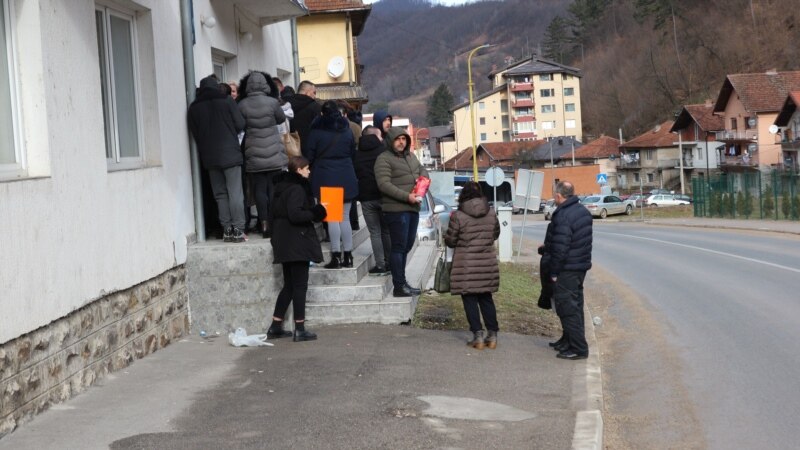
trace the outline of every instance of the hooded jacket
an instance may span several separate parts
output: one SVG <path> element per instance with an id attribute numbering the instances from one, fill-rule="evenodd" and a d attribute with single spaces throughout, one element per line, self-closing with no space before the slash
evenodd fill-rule
<path id="1" fill-rule="evenodd" d="M 385 145 L 377 136 L 368 134 L 362 136 L 359 142 L 354 164 L 359 187 L 359 195 L 358 199 L 361 201 L 368 201 L 381 200 L 381 193 L 377 185 L 374 168 L 376 160 L 380 154 L 386 151 Z"/>
<path id="2" fill-rule="evenodd" d="M 246 85 L 245 91 L 246 95 L 239 103 L 239 107 L 246 122 L 244 149 L 247 172 L 259 172 L 284 169 L 287 165 L 288 160 L 277 125 L 285 121 L 285 115 L 277 99 L 270 96 L 271 89 L 264 75 L 259 72 L 252 72 L 242 84 Z"/>
<path id="3" fill-rule="evenodd" d="M 549 256 L 548 260 L 551 276 L 557 277 L 562 271 L 587 271 L 591 268 L 592 236 L 592 214 L 579 201 L 578 196 L 571 196 L 560 205 L 552 215 L 551 224 L 545 239 L 545 256 Z"/>
<path id="4" fill-rule="evenodd" d="M 359 193 L 358 184 L 353 164 L 356 149 L 353 135 L 348 122 L 337 110 L 333 114 L 317 118 L 312 125 L 312 129 L 307 139 L 307 149 L 306 158 L 311 162 L 311 182 L 314 195 L 320 199 L 320 187 L 344 187 L 344 200 L 348 202 L 356 199 Z"/>
<path id="5" fill-rule="evenodd" d="M 203 165 L 206 169 L 224 169 L 243 164 L 243 157 L 236 134 L 245 127 L 245 121 L 233 98 L 222 93 L 216 79 L 210 76 L 201 80 L 198 95 L 189 107 L 188 116 L 189 127 L 197 144 L 199 156 Z"/>
<path id="6" fill-rule="evenodd" d="M 385 141 L 392 144 L 396 138 L 402 135 L 406 135 L 406 146 L 402 152 L 398 152 L 391 148 L 381 153 L 376 160 L 374 168 L 376 182 L 382 195 L 382 207 L 384 212 L 419 212 L 421 206 L 417 203 L 413 204 L 408 204 L 408 197 L 414 187 L 419 176 L 429 177 L 428 173 L 413 153 L 410 152 L 410 137 L 401 127 L 391 127 Z"/>
<path id="7" fill-rule="evenodd" d="M 444 238 L 446 245 L 455 249 L 450 279 L 451 283 L 450 290 L 451 294 L 474 294 L 492 292 L 497 292 L 500 282 L 499 267 L 494 245 L 494 241 L 500 236 L 500 225 L 493 209 L 489 207 L 486 198 L 473 198 L 459 205 L 459 209 L 451 215 L 448 228 Z"/>
<path id="8" fill-rule="evenodd" d="M 311 130 L 311 124 L 321 113 L 321 105 L 314 99 L 304 94 L 297 93 L 291 96 L 288 101 L 291 105 L 294 112 L 294 118 L 290 120 L 290 132 L 296 132 L 300 135 L 301 151 L 306 156 L 307 140 L 308 136 Z"/>
<path id="9" fill-rule="evenodd" d="M 323 257 L 321 247 L 313 222 L 313 212 L 314 202 L 309 181 L 298 174 L 290 172 L 284 172 L 275 176 L 275 183 L 270 211 L 270 227 L 272 231 L 273 262 L 277 263 L 306 261 L 323 262 Z"/>

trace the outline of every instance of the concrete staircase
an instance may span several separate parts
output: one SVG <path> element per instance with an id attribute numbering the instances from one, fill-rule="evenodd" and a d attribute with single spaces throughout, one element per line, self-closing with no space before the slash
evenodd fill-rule
<path id="1" fill-rule="evenodd" d="M 253 235 L 247 243 L 231 244 L 216 240 L 190 245 L 186 264 L 190 317 L 193 332 L 224 333 L 243 326 L 250 333 L 264 332 L 269 325 L 274 305 L 283 283 L 281 266 L 272 264 L 272 247 L 269 240 Z M 354 233 L 354 267 L 345 269 L 323 269 L 322 264 L 311 266 L 306 309 L 307 324 L 376 323 L 391 324 L 404 323 L 412 318 L 417 303 L 417 297 L 393 298 L 391 276 L 376 277 L 368 276 L 368 270 L 375 265 L 367 228 L 363 226 Z M 406 273 L 410 285 L 425 286 L 433 268 L 437 254 L 435 244 L 425 242 L 416 244 L 409 257 Z M 330 243 L 323 243 L 323 253 L 326 262 L 330 260 Z"/>

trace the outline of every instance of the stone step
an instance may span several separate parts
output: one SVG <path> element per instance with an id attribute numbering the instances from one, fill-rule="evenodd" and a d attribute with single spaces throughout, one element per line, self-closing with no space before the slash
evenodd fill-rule
<path id="1" fill-rule="evenodd" d="M 327 269 L 323 267 L 330 260 L 329 256 L 323 263 L 313 265 L 310 270 L 309 277 L 309 285 L 332 285 L 336 286 L 347 285 L 355 285 L 364 277 L 368 275 L 368 270 L 374 266 L 374 260 L 370 241 L 367 239 L 362 241 L 359 245 L 354 247 L 353 254 L 353 268 Z"/>

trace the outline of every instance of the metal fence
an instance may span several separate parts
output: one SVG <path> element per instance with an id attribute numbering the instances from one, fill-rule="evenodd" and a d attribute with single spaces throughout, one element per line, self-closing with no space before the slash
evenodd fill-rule
<path id="1" fill-rule="evenodd" d="M 775 170 L 767 173 L 757 172 L 725 173 L 708 178 L 692 178 L 692 184 L 694 199 L 694 217 L 712 217 L 781 220 L 800 220 L 800 177 L 797 172 Z"/>

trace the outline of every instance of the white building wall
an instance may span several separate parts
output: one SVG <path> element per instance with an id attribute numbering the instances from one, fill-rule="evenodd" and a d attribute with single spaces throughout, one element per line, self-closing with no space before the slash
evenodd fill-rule
<path id="1" fill-rule="evenodd" d="M 18 22 L 17 41 L 31 52 L 18 51 L 22 111 L 26 157 L 29 162 L 28 178 L 0 182 L 0 230 L 0 343 L 36 329 L 108 293 L 133 286 L 186 261 L 187 237 L 194 232 L 191 181 L 186 127 L 179 3 L 154 0 L 140 0 L 139 5 L 151 11 L 144 16 L 152 21 L 152 42 L 142 35 L 138 42 L 155 52 L 150 61 L 140 61 L 140 70 L 154 82 L 142 85 L 142 116 L 146 129 L 144 139 L 146 167 L 131 170 L 109 171 L 105 157 L 103 116 L 96 32 L 94 25 L 94 0 L 16 0 Z"/>

